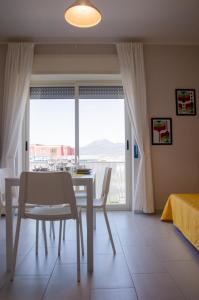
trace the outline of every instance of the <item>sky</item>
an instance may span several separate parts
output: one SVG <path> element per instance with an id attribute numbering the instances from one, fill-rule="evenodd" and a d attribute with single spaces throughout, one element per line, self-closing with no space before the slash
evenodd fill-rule
<path id="1" fill-rule="evenodd" d="M 30 144 L 37 144 L 60 145 L 69 145 L 74 147 L 75 143 L 75 101 L 72 99 L 53 99 L 41 100 L 35 99 L 30 101 Z M 80 147 L 84 146 L 94 141 L 104 139 L 117 143 L 124 143 L 124 103 L 122 99 L 81 99 L 79 102 L 79 109 Z"/>

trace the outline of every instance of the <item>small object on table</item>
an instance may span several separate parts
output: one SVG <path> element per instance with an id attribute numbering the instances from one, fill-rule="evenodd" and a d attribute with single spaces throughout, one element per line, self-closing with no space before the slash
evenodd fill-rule
<path id="1" fill-rule="evenodd" d="M 91 174 L 92 169 L 86 168 L 77 168 L 76 171 L 77 174 L 86 174 L 84 175 L 88 174 Z"/>

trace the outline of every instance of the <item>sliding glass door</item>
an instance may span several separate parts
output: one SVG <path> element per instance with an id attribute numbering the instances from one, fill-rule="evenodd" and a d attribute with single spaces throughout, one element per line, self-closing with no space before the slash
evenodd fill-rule
<path id="1" fill-rule="evenodd" d="M 95 170 L 98 182 L 97 187 L 97 196 L 100 196 L 100 189 L 103 179 L 103 174 L 105 167 L 112 167 L 112 177 L 108 202 L 110 204 L 115 204 L 124 205 L 126 200 L 125 173 L 125 136 L 124 101 L 123 99 L 80 99 L 79 104 L 79 156 L 82 163 Z"/>
<path id="2" fill-rule="evenodd" d="M 72 87 L 35 87 L 31 88 L 29 107 L 29 131 L 28 135 L 29 139 L 29 148 L 26 143 L 28 159 L 28 164 L 27 168 L 31 170 L 64 170 L 77 162 L 81 165 L 93 169 L 96 173 L 96 178 L 97 182 L 96 189 L 97 197 L 100 193 L 105 167 L 112 167 L 112 177 L 108 202 L 112 207 L 123 208 L 129 208 L 129 203 L 128 194 L 129 189 L 128 185 L 130 173 L 126 144 L 127 138 L 127 117 L 125 111 L 125 106 L 123 96 L 123 92 L 121 87 L 81 86 L 76 88 Z"/>

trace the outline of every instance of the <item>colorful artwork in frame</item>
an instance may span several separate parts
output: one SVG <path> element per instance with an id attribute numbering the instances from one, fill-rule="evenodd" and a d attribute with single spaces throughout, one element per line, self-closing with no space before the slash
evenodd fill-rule
<path id="1" fill-rule="evenodd" d="M 189 116 L 196 115 L 196 104 L 195 93 L 195 89 L 176 89 L 176 115 L 183 116 Z"/>
<path id="2" fill-rule="evenodd" d="M 151 129 L 152 141 L 152 145 L 171 145 L 172 143 L 172 119 L 170 118 L 152 118 L 151 121 Z"/>

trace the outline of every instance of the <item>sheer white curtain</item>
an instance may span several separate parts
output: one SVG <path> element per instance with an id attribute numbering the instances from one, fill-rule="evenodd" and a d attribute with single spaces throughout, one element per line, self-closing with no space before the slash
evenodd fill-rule
<path id="1" fill-rule="evenodd" d="M 30 79 L 32 68 L 34 49 L 33 44 L 29 43 L 9 43 L 8 47 L 6 59 L 4 86 L 3 107 L 3 111 L 2 115 L 3 119 L 2 130 L 2 137 L 1 168 L 5 168 L 6 176 L 15 176 L 17 171 L 15 167 L 15 162 L 18 144 L 21 131 L 22 127 L 22 123 L 25 110 L 26 102 L 28 97 L 29 91 Z"/>
<path id="2" fill-rule="evenodd" d="M 133 192 L 133 207 L 134 211 L 141 211 L 145 213 L 154 213 L 154 208 L 153 189 L 152 180 L 151 157 L 150 151 L 149 122 L 147 114 L 146 89 L 144 65 L 143 46 L 141 43 L 119 43 L 117 46 L 117 51 L 119 59 L 125 98 L 128 105 L 129 115 L 132 127 L 132 130 L 139 148 L 140 157 L 137 175 Z"/>

